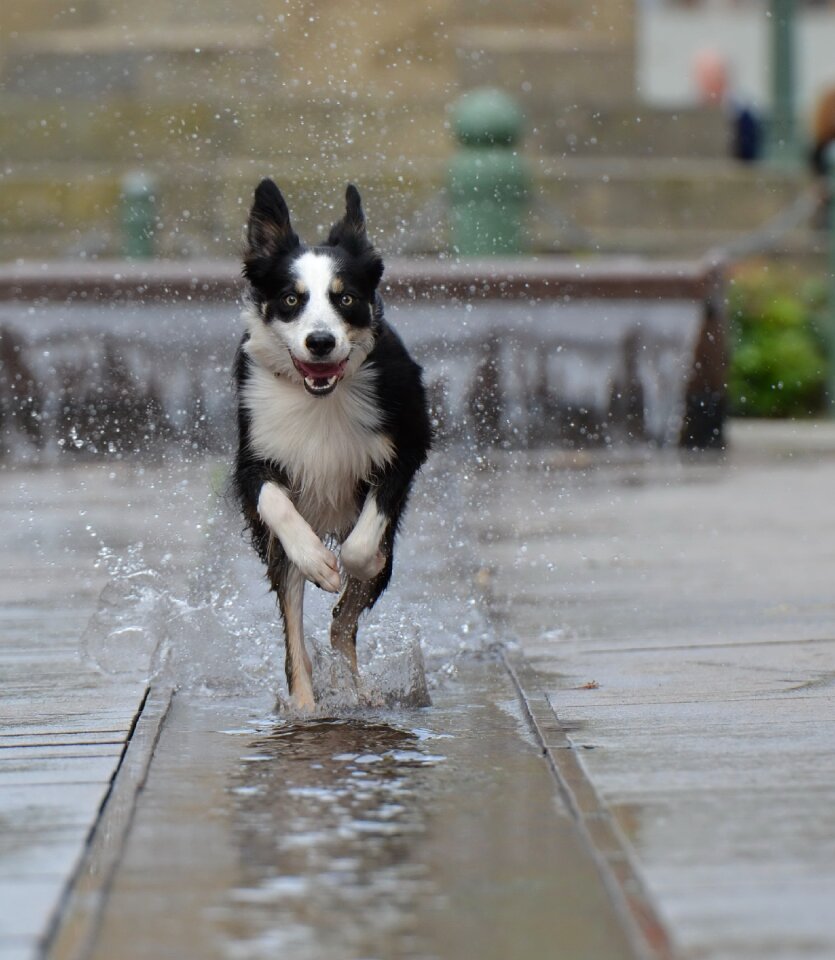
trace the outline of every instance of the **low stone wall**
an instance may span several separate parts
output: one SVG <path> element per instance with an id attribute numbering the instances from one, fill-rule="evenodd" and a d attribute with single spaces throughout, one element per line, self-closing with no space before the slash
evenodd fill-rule
<path id="1" fill-rule="evenodd" d="M 720 271 L 706 264 L 617 260 L 582 263 L 555 259 L 478 261 L 396 260 L 389 263 L 383 287 L 390 318 L 424 366 L 439 438 L 478 447 L 601 446 L 632 442 L 710 447 L 723 444 L 725 345 Z M 13 459 L 51 459 L 64 456 L 145 456 L 167 450 L 227 450 L 234 440 L 230 364 L 242 326 L 236 315 L 243 290 L 237 263 L 226 261 L 183 264 L 169 262 L 69 263 L 0 267 L 0 421 L 5 455 Z"/>

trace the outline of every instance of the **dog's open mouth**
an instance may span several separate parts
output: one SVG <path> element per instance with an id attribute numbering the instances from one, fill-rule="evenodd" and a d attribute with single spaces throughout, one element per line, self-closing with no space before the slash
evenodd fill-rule
<path id="1" fill-rule="evenodd" d="M 343 375 L 347 363 L 347 359 L 335 364 L 331 363 L 311 363 L 300 360 L 293 356 L 293 363 L 302 376 L 305 389 L 314 396 L 323 396 L 332 392 Z"/>

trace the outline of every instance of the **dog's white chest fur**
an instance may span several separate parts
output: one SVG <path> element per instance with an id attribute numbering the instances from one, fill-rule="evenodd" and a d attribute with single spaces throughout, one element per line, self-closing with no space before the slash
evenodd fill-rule
<path id="1" fill-rule="evenodd" d="M 255 362 L 252 366 L 242 392 L 242 400 L 251 415 L 250 443 L 254 453 L 265 460 L 276 462 L 287 472 L 292 482 L 291 496 L 297 499 L 297 508 L 317 531 L 337 533 L 344 531 L 356 518 L 355 488 L 358 482 L 370 479 L 375 470 L 386 464 L 393 455 L 392 443 L 379 430 L 381 415 L 376 399 L 374 368 L 365 366 L 339 384 L 331 395 L 319 398 L 308 395 L 301 384 L 284 377 L 276 376 Z"/>

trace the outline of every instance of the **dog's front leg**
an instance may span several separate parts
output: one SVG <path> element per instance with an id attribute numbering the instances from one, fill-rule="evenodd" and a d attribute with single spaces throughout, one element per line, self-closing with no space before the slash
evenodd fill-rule
<path id="1" fill-rule="evenodd" d="M 357 522 L 341 548 L 341 559 L 346 572 L 360 580 L 372 580 L 383 571 L 392 548 L 400 517 L 405 507 L 414 476 L 424 459 L 412 457 L 403 459 L 385 470 L 374 485 L 368 491 Z"/>
<path id="2" fill-rule="evenodd" d="M 345 656 L 355 677 L 358 673 L 356 644 L 359 618 L 362 612 L 374 603 L 380 588 L 371 580 L 360 581 L 348 575 L 341 595 L 333 610 L 330 637 L 333 648 Z"/>
<path id="3" fill-rule="evenodd" d="M 294 707 L 300 710 L 313 710 L 315 706 L 312 684 L 312 667 L 304 645 L 303 618 L 303 601 L 305 582 L 301 571 L 297 566 L 286 564 L 276 586 L 280 608 L 284 623 L 286 651 L 285 670 L 291 699 Z"/>
<path id="4" fill-rule="evenodd" d="M 341 552 L 342 563 L 348 575 L 362 581 L 372 580 L 384 569 L 386 558 L 381 549 L 382 540 L 390 520 L 380 509 L 377 502 L 376 490 L 372 489 L 368 493 L 360 515 L 352 531 L 342 545 Z"/>
<path id="5" fill-rule="evenodd" d="M 304 577 L 325 590 L 336 593 L 340 592 L 341 584 L 337 560 L 333 553 L 324 546 L 320 539 L 298 512 L 284 489 L 277 483 L 270 481 L 262 485 L 257 506 L 260 518 L 278 539 L 286 555 Z"/>

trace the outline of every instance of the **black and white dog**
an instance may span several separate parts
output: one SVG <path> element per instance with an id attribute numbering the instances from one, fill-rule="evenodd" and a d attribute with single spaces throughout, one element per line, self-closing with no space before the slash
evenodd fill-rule
<path id="1" fill-rule="evenodd" d="M 352 184 L 346 191 L 346 212 L 321 246 L 306 247 L 292 229 L 287 204 L 275 184 L 266 178 L 257 187 L 249 219 L 243 272 L 249 284 L 245 334 L 236 357 L 239 439 L 235 476 L 236 490 L 255 548 L 265 565 L 283 617 L 286 643 L 285 670 L 294 707 L 308 710 L 314 707 L 310 660 L 304 646 L 303 603 L 305 579 L 340 596 L 332 612 L 331 643 L 346 655 L 356 675 L 356 637 L 359 614 L 372 607 L 390 581 L 395 538 L 414 476 L 426 459 L 432 438 L 421 369 L 384 318 L 378 287 L 384 262 L 369 241 L 359 193 Z M 338 558 L 322 541 L 341 544 Z"/>

